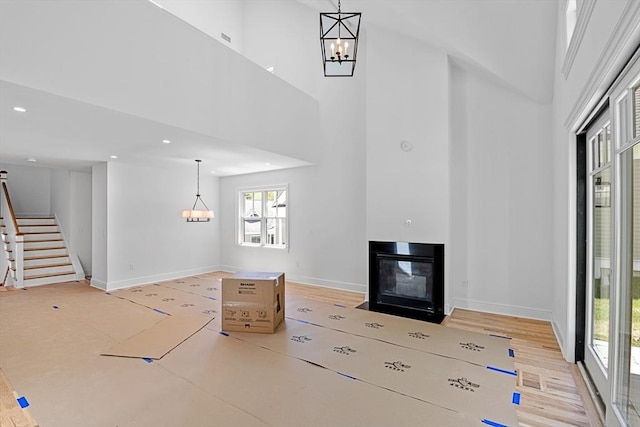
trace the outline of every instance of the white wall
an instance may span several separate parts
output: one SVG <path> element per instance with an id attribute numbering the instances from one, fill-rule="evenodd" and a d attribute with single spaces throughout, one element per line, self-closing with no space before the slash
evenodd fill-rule
<path id="1" fill-rule="evenodd" d="M 91 248 L 92 272 L 91 285 L 107 291 L 108 273 L 108 240 L 107 236 L 108 228 L 108 182 L 107 178 L 108 168 L 108 163 L 100 163 L 92 167 L 92 184 L 91 191 L 92 195 L 91 212 Z"/>
<path id="2" fill-rule="evenodd" d="M 243 53 L 243 19 L 244 1 L 236 0 L 218 0 L 214 1 L 192 0 L 154 0 L 155 3 L 163 7 L 165 10 L 219 41 L 223 44 L 240 53 Z M 223 33 L 231 38 L 231 43 L 223 39 L 220 33 Z"/>
<path id="3" fill-rule="evenodd" d="M 244 55 L 264 68 L 273 66 L 275 75 L 315 98 L 319 96 L 322 81 L 318 78 L 322 75 L 322 64 L 318 24 L 318 12 L 296 1 L 286 0 L 245 0 L 244 17 L 244 26 L 245 36 Z M 361 67 L 357 64 L 356 73 L 360 73 Z"/>
<path id="4" fill-rule="evenodd" d="M 57 169 L 53 169 L 51 175 L 51 213 L 57 217 L 60 226 L 67 242 L 70 243 L 71 217 L 70 175 L 70 171 Z"/>
<path id="5" fill-rule="evenodd" d="M 552 303 L 552 227 L 553 177 L 549 171 L 551 162 L 551 106 L 538 104 L 486 77 L 476 69 L 454 70 L 452 84 L 455 89 L 454 104 L 452 110 L 453 129 L 465 129 L 456 132 L 454 141 L 454 171 L 461 171 L 465 177 L 455 180 L 454 193 L 460 191 L 460 196 L 454 199 L 455 219 L 463 221 L 461 229 L 454 223 L 457 244 L 453 256 L 457 264 L 465 261 L 466 278 L 455 273 L 455 306 L 464 308 L 550 320 Z"/>
<path id="6" fill-rule="evenodd" d="M 14 210 L 17 215 L 24 214 L 49 214 L 51 210 L 51 169 L 34 166 L 27 166 L 8 164 L 0 164 L 0 170 L 6 170 L 8 173 L 7 179 L 8 187 Z"/>
<path id="7" fill-rule="evenodd" d="M 71 172 L 70 177 L 70 207 L 71 205 L 69 233 L 68 237 L 70 246 L 78 256 L 86 275 L 92 274 L 92 202 L 92 177 L 90 173 L 76 172 Z"/>
<path id="8" fill-rule="evenodd" d="M 191 208 L 195 199 L 195 188 L 193 178 L 193 166 L 167 169 L 114 162 L 109 162 L 107 170 L 107 235 L 106 250 L 108 263 L 106 267 L 107 289 L 111 289 L 190 275 L 217 269 L 220 263 L 219 235 L 220 227 L 218 218 L 206 223 L 188 223 L 180 217 L 181 210 Z M 214 212 L 218 209 L 218 178 L 204 175 L 200 181 L 200 191 L 203 199 Z M 104 268 L 94 256 L 93 271 Z M 94 186 L 94 204 L 97 199 Z"/>
<path id="9" fill-rule="evenodd" d="M 367 113 L 366 117 L 367 139 L 366 151 L 367 171 L 367 203 L 366 208 L 367 240 L 445 243 L 445 303 L 450 304 L 449 232 L 450 224 L 450 194 L 449 171 L 450 166 L 448 65 L 445 53 L 396 33 L 377 27 L 369 26 L 367 33 Z M 403 59 L 402 67 L 387 58 L 391 50 Z M 407 141 L 413 146 L 409 152 L 400 147 L 402 141 Z"/>

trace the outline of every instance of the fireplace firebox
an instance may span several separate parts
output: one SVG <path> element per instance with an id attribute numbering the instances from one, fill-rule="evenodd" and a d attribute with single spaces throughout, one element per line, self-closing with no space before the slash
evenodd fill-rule
<path id="1" fill-rule="evenodd" d="M 439 323 L 444 319 L 444 244 L 369 241 L 369 296 L 368 309 L 380 312 Z"/>

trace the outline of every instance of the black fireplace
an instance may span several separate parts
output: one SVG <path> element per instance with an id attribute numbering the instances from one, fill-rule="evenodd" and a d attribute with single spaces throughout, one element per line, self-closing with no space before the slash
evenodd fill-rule
<path id="1" fill-rule="evenodd" d="M 439 323 L 444 319 L 444 245 L 406 242 L 391 242 L 369 241 L 369 310 Z"/>

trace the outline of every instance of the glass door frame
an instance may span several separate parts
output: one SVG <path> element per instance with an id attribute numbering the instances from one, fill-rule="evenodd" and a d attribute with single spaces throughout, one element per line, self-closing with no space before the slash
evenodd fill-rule
<path id="1" fill-rule="evenodd" d="M 586 250 L 586 276 L 584 346 L 584 364 L 606 409 L 611 406 L 610 368 L 611 352 L 615 345 L 612 341 L 611 321 L 615 318 L 613 299 L 616 280 L 614 264 L 615 257 L 615 215 L 611 215 L 611 221 L 609 225 L 609 259 L 610 280 L 609 295 L 609 313 L 607 358 L 609 362 L 605 366 L 592 344 L 594 333 L 594 312 L 593 308 L 594 296 L 594 214 L 596 207 L 594 197 L 595 192 L 594 177 L 608 169 L 611 177 L 615 177 L 615 165 L 613 160 L 612 149 L 614 138 L 613 121 L 610 114 L 610 110 L 606 109 L 587 127 L 586 144 L 587 157 L 586 180 L 586 235 L 587 239 Z M 609 163 L 594 165 L 594 148 L 592 142 L 608 125 L 611 133 L 607 156 Z M 611 178 L 611 195 L 616 181 Z M 610 203 L 612 209 L 614 209 L 615 200 L 612 196 Z"/>

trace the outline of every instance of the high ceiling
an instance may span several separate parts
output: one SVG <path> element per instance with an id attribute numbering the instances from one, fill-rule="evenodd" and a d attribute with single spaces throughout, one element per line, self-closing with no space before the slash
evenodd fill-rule
<path id="1" fill-rule="evenodd" d="M 97 14 L 78 13 L 74 19 L 68 16 L 80 3 L 37 0 L 0 0 L 0 163 L 30 164 L 26 158 L 36 158 L 37 165 L 87 171 L 93 163 L 110 161 L 110 155 L 118 155 L 118 161 L 145 162 L 161 165 L 174 162 L 191 163 L 196 156 L 203 159 L 203 171 L 215 171 L 218 176 L 232 175 L 301 166 L 309 162 L 256 148 L 257 144 L 244 144 L 217 136 L 203 127 L 182 125 L 195 119 L 175 120 L 166 113 L 160 121 L 135 111 L 127 105 L 117 108 L 107 102 L 109 94 L 84 99 L 68 89 L 75 78 L 87 87 L 93 85 L 112 86 L 113 95 L 120 89 L 115 82 L 102 81 L 105 75 L 117 75 L 119 69 L 143 60 L 152 61 L 157 52 L 144 50 L 144 59 L 122 57 L 121 63 L 101 75 L 88 73 L 71 76 L 69 71 L 97 62 L 102 52 L 114 58 L 129 40 L 100 39 L 100 34 L 112 34 L 109 19 Z M 540 103 L 550 103 L 552 98 L 557 0 L 347 0 L 341 5 L 344 11 L 362 11 L 364 28 L 369 24 L 384 26 L 444 50 L 458 61 L 492 75 L 506 85 Z M 161 16 L 145 19 L 156 8 L 143 0 L 127 2 L 132 20 L 137 16 L 141 35 L 154 25 L 153 19 L 172 19 Z M 337 6 L 328 0 L 297 0 L 318 11 L 333 11 Z M 162 71 L 148 73 L 148 78 L 161 85 Z M 53 65 L 67 71 L 59 76 L 45 71 Z M 187 116 L 179 107 L 167 111 L 176 116 Z M 11 109 L 15 106 L 23 106 L 29 110 L 21 114 Z M 65 88 L 65 77 L 70 80 Z"/>
<path id="2" fill-rule="evenodd" d="M 557 15 L 560 2 L 556 0 L 345 0 L 340 3 L 343 11 L 362 12 L 362 24 L 371 23 L 388 28 L 446 51 L 454 58 L 469 66 L 488 72 L 508 86 L 538 102 L 546 104 L 551 103 L 553 95 Z M 302 3 L 323 12 L 336 11 L 338 0 L 297 0 Z"/>

